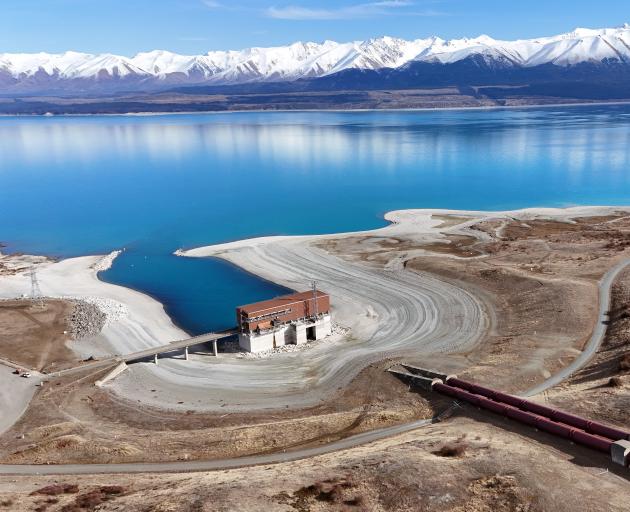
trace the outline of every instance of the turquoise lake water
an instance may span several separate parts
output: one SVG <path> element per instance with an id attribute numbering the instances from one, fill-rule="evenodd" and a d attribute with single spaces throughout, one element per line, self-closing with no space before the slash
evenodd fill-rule
<path id="1" fill-rule="evenodd" d="M 417 112 L 237 113 L 192 115 L 0 118 L 0 241 L 8 246 L 3 250 L 53 255 L 63 257 L 107 252 L 123 247 L 127 249 L 102 279 L 141 290 L 161 300 L 175 321 L 193 334 L 233 326 L 235 305 L 273 296 L 285 291 L 220 261 L 172 257 L 173 250 L 260 235 L 324 233 L 373 228 L 385 225 L 381 215 L 388 210 L 407 208 L 504 209 L 539 206 L 630 204 L 630 106 L 590 106 L 524 109 Z"/>

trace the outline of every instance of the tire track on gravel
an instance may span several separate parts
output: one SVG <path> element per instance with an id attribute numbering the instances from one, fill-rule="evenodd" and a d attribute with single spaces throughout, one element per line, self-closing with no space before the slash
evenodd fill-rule
<path id="1" fill-rule="evenodd" d="M 305 406 L 316 404 L 349 382 L 367 365 L 389 357 L 412 356 L 471 350 L 485 331 L 488 323 L 482 304 L 468 292 L 431 276 L 401 269 L 385 270 L 343 260 L 313 246 L 307 238 L 300 237 L 246 247 L 220 256 L 251 272 L 291 288 L 304 289 L 310 281 L 316 280 L 319 288 L 332 296 L 334 321 L 351 329 L 354 338 L 318 343 L 303 351 L 276 355 L 265 359 L 244 359 L 222 358 L 211 364 L 192 361 L 163 360 L 158 367 L 150 364 L 138 365 L 117 379 L 110 387 L 124 396 L 132 396 L 149 405 L 163 406 L 183 401 L 182 408 L 234 410 Z M 157 397 L 146 393 L 146 389 L 158 389 Z"/>

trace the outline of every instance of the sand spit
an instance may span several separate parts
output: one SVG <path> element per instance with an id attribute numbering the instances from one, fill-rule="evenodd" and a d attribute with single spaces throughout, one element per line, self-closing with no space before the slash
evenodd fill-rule
<path id="1" fill-rule="evenodd" d="M 615 207 L 581 207 L 565 209 L 532 209 L 502 212 L 439 210 L 410 210 L 389 212 L 386 217 L 392 224 L 378 230 L 330 235 L 263 237 L 177 252 L 179 256 L 223 258 L 257 275 L 297 290 L 307 289 L 312 279 L 332 297 L 335 322 L 348 331 L 347 335 L 308 350 L 276 354 L 264 359 L 248 358 L 193 356 L 190 361 L 163 358 L 157 366 L 150 363 L 137 364 L 106 387 L 125 398 L 152 406 L 184 410 L 229 411 L 257 410 L 308 406 L 320 402 L 348 383 L 368 364 L 389 357 L 427 357 L 433 354 L 460 353 L 472 350 L 490 327 L 490 319 L 484 303 L 468 291 L 427 273 L 405 270 L 404 263 L 407 259 L 426 255 L 427 251 L 417 246 L 390 259 L 384 268 L 369 261 L 349 261 L 333 255 L 321 248 L 321 242 L 367 235 L 372 239 L 392 240 L 403 238 L 423 244 L 444 240 L 447 235 L 464 235 L 484 239 L 489 234 L 468 228 L 481 220 L 549 218 L 569 222 L 575 217 L 612 214 L 626 209 Z M 123 305 L 126 313 L 105 325 L 100 336 L 78 346 L 87 355 L 130 352 L 188 336 L 174 326 L 159 303 L 141 293 L 98 281 L 97 271 L 110 263 L 115 255 L 107 258 L 91 256 L 41 264 L 38 273 L 44 295 L 79 298 L 97 298 Z M 15 297 L 30 291 L 30 282 L 26 273 L 0 277 L 0 297 Z"/>
<path id="2" fill-rule="evenodd" d="M 385 216 L 392 224 L 378 230 L 330 235 L 264 237 L 180 251 L 177 255 L 189 257 L 220 257 L 264 278 L 297 290 L 305 290 L 312 279 L 318 281 L 318 287 L 331 294 L 336 322 L 349 330 L 350 335 L 331 346 L 314 347 L 306 357 L 300 353 L 280 354 L 276 357 L 257 361 L 218 361 L 209 372 L 207 365 L 197 361 L 184 365 L 178 361 L 167 361 L 158 368 L 138 367 L 120 378 L 112 387 L 123 395 L 140 395 L 144 386 L 159 389 L 155 396 L 147 397 L 152 406 L 183 399 L 182 407 L 212 409 L 218 405 L 224 410 L 311 405 L 346 383 L 370 362 L 388 357 L 413 356 L 471 351 L 489 327 L 488 316 L 481 301 L 464 290 L 426 274 L 404 270 L 404 260 L 426 254 L 423 248 L 412 249 L 388 262 L 384 269 L 370 263 L 343 260 L 317 247 L 322 241 L 368 235 L 372 238 L 391 239 L 404 238 L 423 243 L 444 240 L 446 235 L 459 234 L 485 239 L 489 235 L 467 228 L 481 220 L 545 218 L 570 222 L 575 217 L 612 214 L 624 209 L 613 207 L 579 207 L 563 209 L 543 208 L 498 212 L 439 210 L 415 210 L 393 211 Z M 457 222 L 444 221 L 443 216 L 457 217 Z"/>
<path id="3" fill-rule="evenodd" d="M 226 411 L 310 406 L 319 402 L 350 382 L 366 365 L 387 357 L 465 351 L 472 349 L 488 328 L 488 320 L 482 303 L 466 291 L 429 275 L 405 271 L 401 260 L 384 269 L 348 262 L 326 252 L 311 242 L 325 237 L 317 236 L 260 238 L 189 251 L 179 251 L 180 255 L 201 257 L 218 255 L 258 275 L 297 290 L 307 289 L 311 280 L 316 280 L 319 288 L 332 294 L 335 322 L 349 331 L 347 335 L 329 343 L 313 346 L 310 350 L 277 354 L 273 357 L 259 360 L 224 358 L 201 358 L 186 362 L 172 359 L 161 361 L 158 367 L 148 364 L 134 366 L 109 386 L 118 393 L 158 407 L 167 404 L 176 408 Z M 387 215 L 395 224 L 385 229 L 392 233 L 415 233 L 425 241 L 440 237 L 435 228 L 443 223 L 424 213 L 420 215 L 397 212 Z M 156 390 L 147 394 L 146 389 Z"/>
<path id="4" fill-rule="evenodd" d="M 41 289 L 44 296 L 82 301 L 98 308 L 105 315 L 103 330 L 97 335 L 72 346 L 83 355 L 93 355 L 122 354 L 188 337 L 186 333 L 174 325 L 166 314 L 162 305 L 146 295 L 127 288 L 106 283 L 98 279 L 97 274 L 110 267 L 119 250 L 107 255 L 72 258 L 56 262 L 48 260 L 37 260 L 37 274 Z M 0 298 L 15 298 L 30 294 L 31 286 L 30 278 L 27 269 L 14 274 L 0 276 Z M 29 256 L 3 256 L 11 260 L 14 267 L 23 268 L 16 259 L 25 258 L 30 262 Z"/>

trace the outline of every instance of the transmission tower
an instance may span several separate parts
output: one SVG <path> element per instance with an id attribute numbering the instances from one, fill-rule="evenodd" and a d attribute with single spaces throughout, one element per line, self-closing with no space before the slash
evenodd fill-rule
<path id="1" fill-rule="evenodd" d="M 31 298 L 36 306 L 42 308 L 44 307 L 43 295 L 41 290 L 37 276 L 36 270 L 33 266 L 29 273 L 31 281 Z"/>
<path id="2" fill-rule="evenodd" d="M 317 294 L 316 285 L 316 281 L 312 281 L 312 287 L 314 306 L 314 315 L 315 319 L 317 319 L 318 313 Z"/>

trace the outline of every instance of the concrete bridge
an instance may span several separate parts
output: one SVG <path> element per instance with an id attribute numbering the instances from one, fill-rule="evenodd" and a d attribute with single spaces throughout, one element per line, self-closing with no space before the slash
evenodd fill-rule
<path id="1" fill-rule="evenodd" d="M 107 358 L 97 360 L 71 368 L 50 373 L 48 376 L 55 377 L 62 376 L 90 369 L 95 370 L 121 362 L 130 363 L 136 362 L 153 357 L 154 362 L 157 364 L 159 356 L 167 353 L 184 351 L 184 355 L 186 360 L 188 359 L 188 351 L 190 347 L 207 343 L 212 342 L 214 356 L 218 356 L 218 349 L 217 344 L 218 340 L 232 336 L 237 333 L 237 329 L 233 329 L 216 333 L 209 333 L 181 340 L 174 341 L 164 345 L 152 347 L 128 354 L 112 356 Z"/>
<path id="2" fill-rule="evenodd" d="M 184 350 L 185 358 L 188 359 L 188 351 L 189 347 L 206 343 L 212 342 L 213 346 L 213 352 L 214 356 L 218 356 L 218 350 L 217 343 L 219 339 L 225 338 L 237 334 L 237 329 L 216 333 L 209 333 L 186 339 L 172 342 L 166 345 L 156 347 L 152 347 L 147 349 L 119 357 L 120 361 L 128 362 L 132 362 L 148 358 L 149 357 L 154 357 L 154 360 L 157 364 L 158 356 L 166 353 Z"/>

